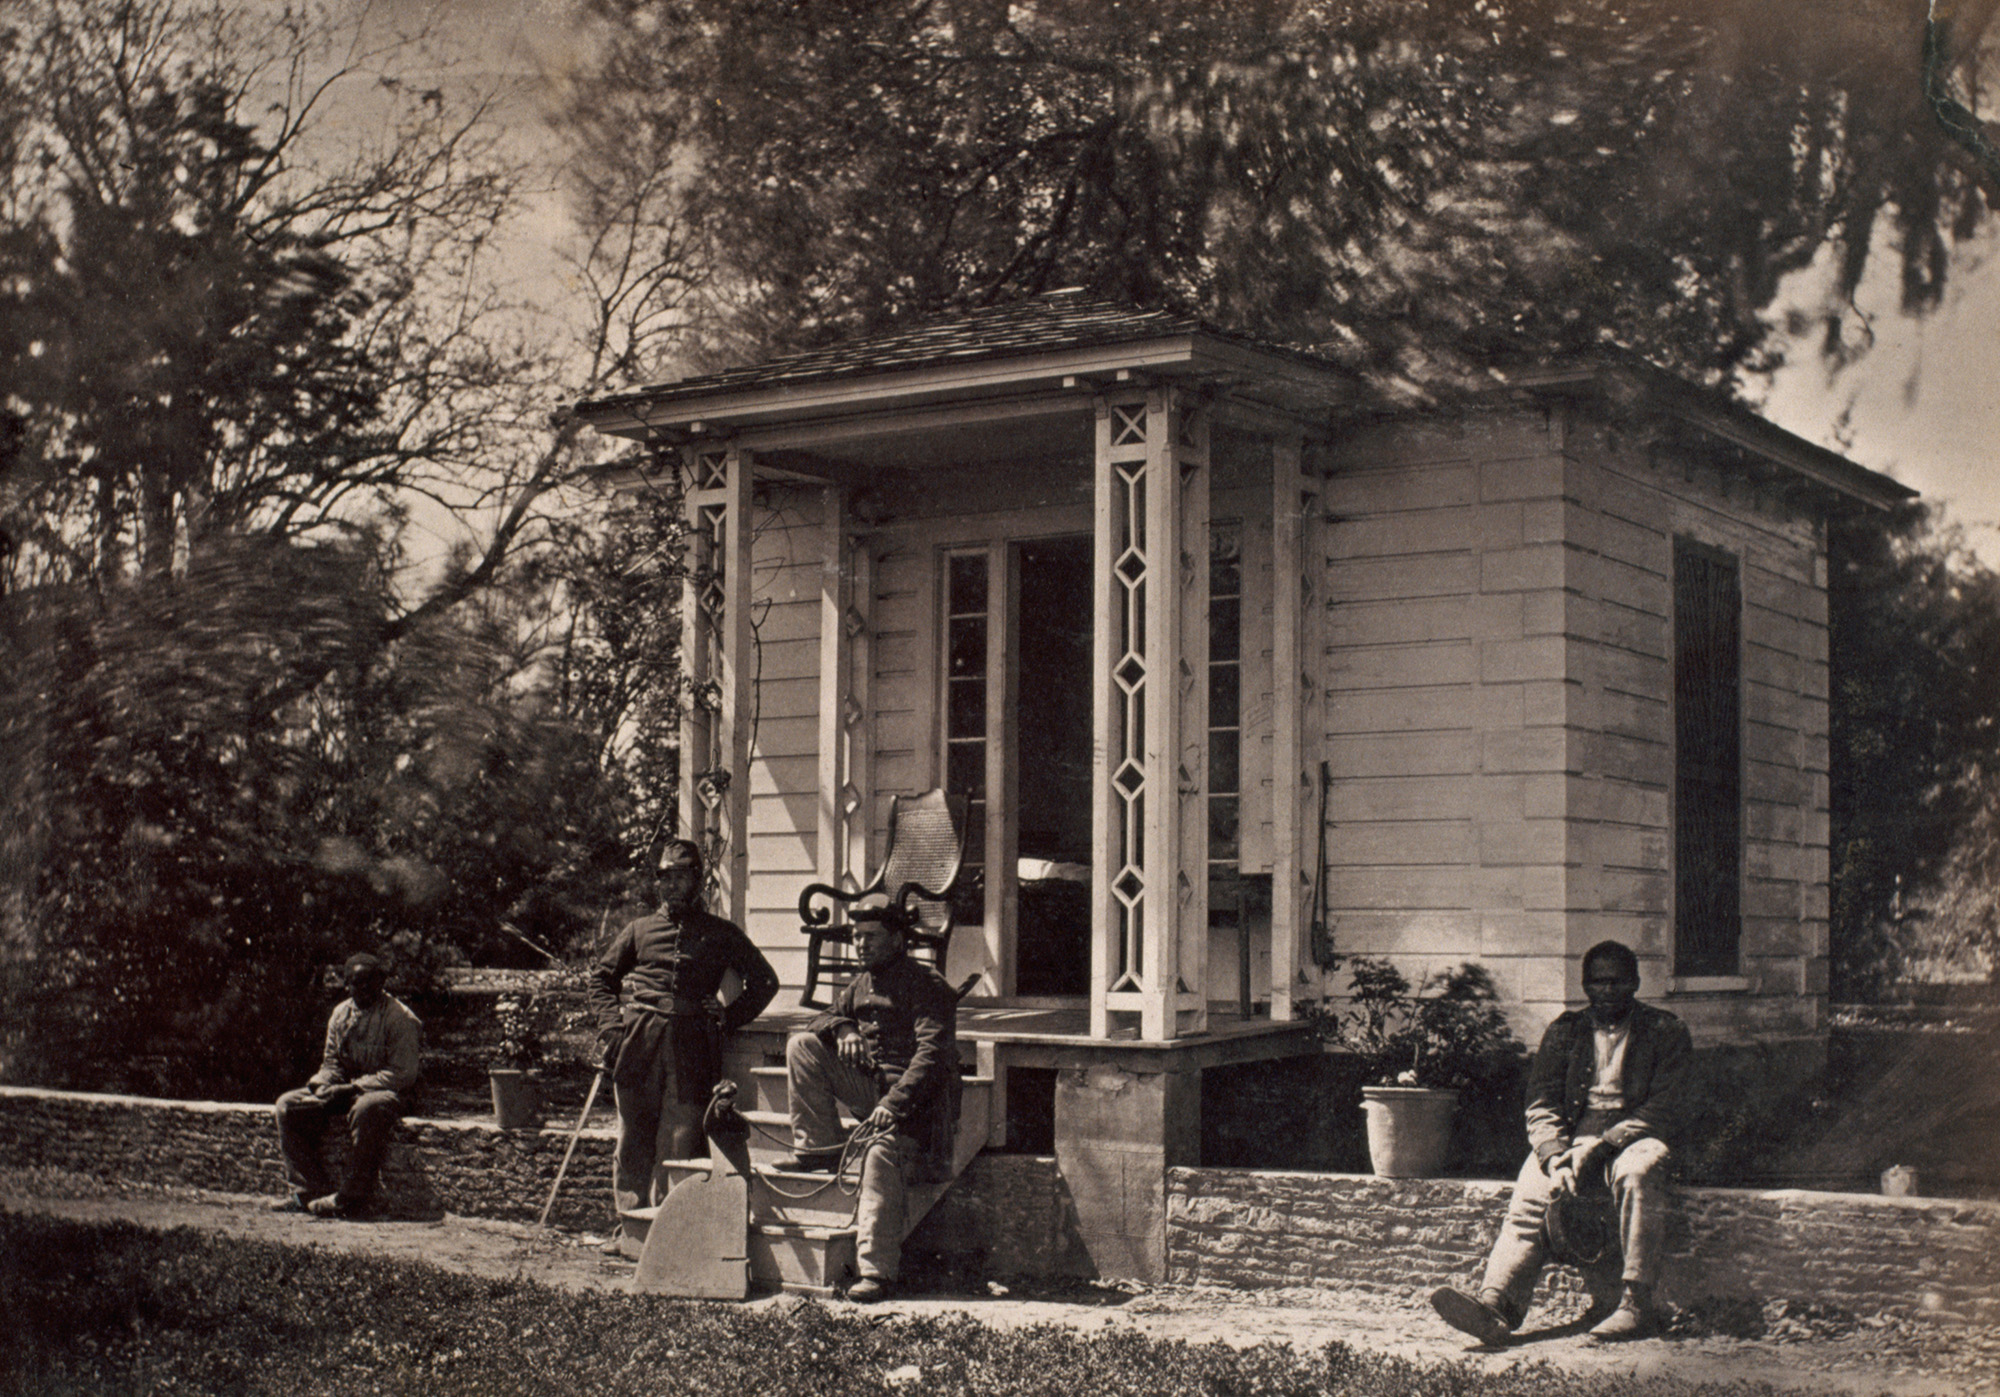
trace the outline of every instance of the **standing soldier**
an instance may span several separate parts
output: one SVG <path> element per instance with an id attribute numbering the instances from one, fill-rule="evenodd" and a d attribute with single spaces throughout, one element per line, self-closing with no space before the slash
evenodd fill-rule
<path id="1" fill-rule="evenodd" d="M 756 1018 L 779 989 L 775 973 L 741 928 L 706 911 L 699 903 L 705 863 L 697 843 L 675 839 L 663 849 L 659 869 L 661 903 L 655 912 L 625 925 L 593 967 L 590 1002 L 600 1026 L 599 1048 L 612 1079 L 620 1129 L 614 1167 L 613 1202 L 619 1214 L 658 1201 L 660 1160 L 700 1154 L 702 1112 L 721 1073 L 723 1036 Z M 742 979 L 741 992 L 725 1006 L 718 996 L 726 973 L 733 970 Z M 605 1252 L 622 1251 L 615 1235 Z"/>

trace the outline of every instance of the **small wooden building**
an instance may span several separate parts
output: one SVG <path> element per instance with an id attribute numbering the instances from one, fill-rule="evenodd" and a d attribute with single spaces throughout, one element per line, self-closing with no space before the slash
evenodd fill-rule
<path id="1" fill-rule="evenodd" d="M 1680 1012 L 1701 1041 L 1817 1036 L 1824 1022 L 1828 903 L 1826 522 L 1837 511 L 1887 507 L 1911 491 L 1659 373 L 1585 366 L 1509 375 L 1447 411 L 1382 415 L 1335 365 L 1169 315 L 1092 301 L 1060 293 L 579 405 L 586 422 L 651 449 L 635 489 L 678 471 L 695 543 L 684 652 L 694 685 L 683 738 L 682 823 L 721 850 L 719 909 L 745 925 L 789 985 L 805 975 L 797 899 L 806 882 L 855 883 L 879 860 L 890 798 L 941 786 L 966 797 L 972 816 L 949 977 L 980 976 L 967 1009 L 1006 1065 L 1056 1067 L 1056 1153 L 1106 1274 L 1153 1274 L 1146 1212 L 1165 1164 L 1190 1163 L 1203 1067 L 1301 1051 L 1300 1005 L 1341 987 L 1319 970 L 1320 953 L 1391 954 L 1414 973 L 1476 959 L 1492 972 L 1527 1038 L 1580 995 L 1580 952 L 1609 936 L 1640 952 L 1645 997 Z"/>

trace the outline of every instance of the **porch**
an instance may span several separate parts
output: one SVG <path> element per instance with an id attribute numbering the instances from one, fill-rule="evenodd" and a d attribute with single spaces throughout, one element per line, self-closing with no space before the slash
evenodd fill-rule
<path id="1" fill-rule="evenodd" d="M 1110 1039 L 1091 1036 L 1087 1006 L 1011 1006 L 968 1002 L 961 1006 L 957 1027 L 962 1059 L 969 1070 L 994 1082 L 989 1147 L 1053 1158 L 1068 1219 L 1063 1230 L 1087 1274 L 1161 1280 L 1167 1276 L 1168 1171 L 1201 1164 L 1201 1073 L 1211 1068 L 1294 1057 L 1319 1051 L 1317 1039 L 1307 1024 L 1212 1012 L 1205 1032 L 1168 1041 L 1143 1039 L 1133 1027 Z M 815 1010 L 783 1006 L 767 1012 L 735 1036 L 729 1070 L 745 1081 L 752 1067 L 782 1064 L 785 1038 L 808 1023 Z"/>
<path id="2" fill-rule="evenodd" d="M 1309 458 L 1347 384 L 1329 364 L 1220 336 L 1188 320 L 1053 295 L 929 328 L 580 405 L 597 429 L 643 442 L 649 455 L 623 468 L 627 489 L 679 486 L 692 539 L 682 649 L 690 689 L 682 747 L 680 827 L 711 850 L 712 905 L 745 926 L 789 987 L 807 981 L 796 901 L 806 883 L 859 889 L 881 861 L 893 799 L 940 787 L 969 812 L 947 979 L 975 979 L 969 1003 L 1055 1012 L 1053 1036 L 1157 1044 L 1208 1035 L 1211 1017 L 1292 1019 L 1296 995 L 1317 996 L 1309 867 L 1319 686 L 1315 678 L 1319 476 Z"/>

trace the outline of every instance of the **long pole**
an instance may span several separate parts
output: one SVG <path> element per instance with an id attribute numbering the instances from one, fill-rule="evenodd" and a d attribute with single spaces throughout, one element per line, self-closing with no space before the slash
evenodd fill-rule
<path id="1" fill-rule="evenodd" d="M 583 1107 L 570 1138 L 551 1190 L 537 1221 L 537 1226 L 544 1226 L 551 1211 L 567 1169 L 586 1123 L 605 1074 L 605 1068 L 599 1067 L 594 1076 Z"/>

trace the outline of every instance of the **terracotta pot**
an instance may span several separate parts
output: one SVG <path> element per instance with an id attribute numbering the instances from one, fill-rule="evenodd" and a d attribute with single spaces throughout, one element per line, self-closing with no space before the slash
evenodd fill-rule
<path id="1" fill-rule="evenodd" d="M 1365 1086 L 1363 1092 L 1370 1160 L 1375 1175 L 1390 1178 L 1434 1177 L 1442 1168 L 1451 1142 L 1451 1131 L 1458 1095 L 1455 1090 L 1397 1086 Z"/>
<path id="2" fill-rule="evenodd" d="M 537 1130 L 541 1128 L 543 1117 L 539 1074 L 530 1070 L 494 1068 L 489 1071 L 496 1122 L 502 1130 Z"/>

